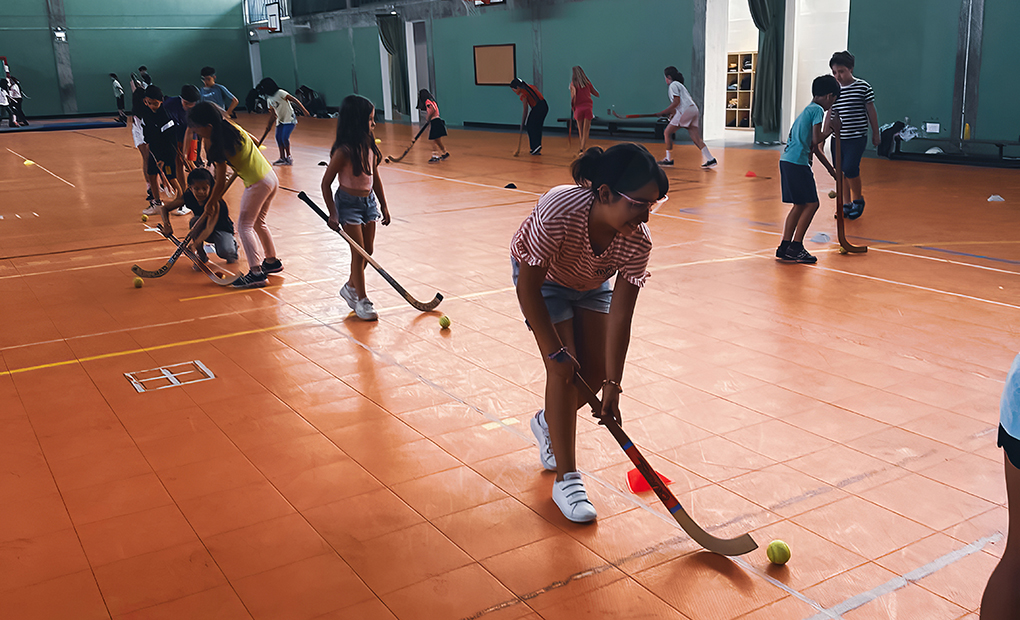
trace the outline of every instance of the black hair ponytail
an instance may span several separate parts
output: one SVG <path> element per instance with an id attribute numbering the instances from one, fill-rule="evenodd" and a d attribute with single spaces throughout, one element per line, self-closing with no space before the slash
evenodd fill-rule
<path id="1" fill-rule="evenodd" d="M 621 143 L 604 151 L 599 147 L 591 147 L 571 164 L 571 174 L 576 184 L 597 191 L 604 184 L 617 193 L 629 193 L 642 188 L 652 180 L 657 183 L 660 198 L 666 195 L 669 189 L 669 182 L 665 173 L 645 147 L 631 143 Z"/>

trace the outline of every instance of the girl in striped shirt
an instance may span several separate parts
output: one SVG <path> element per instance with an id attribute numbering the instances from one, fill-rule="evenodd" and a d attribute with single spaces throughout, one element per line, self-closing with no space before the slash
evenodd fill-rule
<path id="1" fill-rule="evenodd" d="M 607 149 L 591 148 L 572 164 L 571 171 L 575 184 L 555 187 L 540 198 L 536 207 L 516 233 L 511 244 L 511 259 L 519 303 L 528 325 L 533 332 L 546 367 L 545 407 L 530 422 L 539 444 L 541 465 L 557 473 L 552 492 L 554 501 L 569 521 L 588 522 L 596 518 L 596 510 L 589 500 L 575 462 L 576 411 L 587 401 L 573 385 L 575 370 L 591 386 L 602 386 L 602 417 L 611 416 L 620 422 L 619 397 L 633 314 L 638 291 L 645 284 L 652 239 L 646 224 L 650 212 L 667 197 L 668 178 L 644 146 L 626 143 Z M 617 274 L 613 288 L 607 281 Z"/>

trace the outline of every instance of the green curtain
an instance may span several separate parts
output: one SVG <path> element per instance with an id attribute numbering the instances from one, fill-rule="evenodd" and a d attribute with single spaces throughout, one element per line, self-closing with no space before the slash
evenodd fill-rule
<path id="1" fill-rule="evenodd" d="M 410 104 L 407 89 L 408 79 L 404 21 L 397 15 L 380 15 L 377 17 L 380 36 L 383 46 L 393 59 L 391 77 L 393 104 L 394 108 L 402 114 L 410 115 Z"/>
<path id="2" fill-rule="evenodd" d="M 781 42 L 784 29 L 784 0 L 747 0 L 754 23 L 760 32 L 756 78 L 752 108 L 752 119 L 755 126 L 766 132 L 775 133 L 779 131 L 781 118 L 782 76 L 782 47 Z"/>

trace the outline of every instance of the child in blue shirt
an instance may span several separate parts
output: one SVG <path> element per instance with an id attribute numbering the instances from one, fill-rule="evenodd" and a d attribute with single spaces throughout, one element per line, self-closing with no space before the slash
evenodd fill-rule
<path id="1" fill-rule="evenodd" d="M 783 203 L 793 203 L 785 222 L 782 240 L 775 257 L 780 261 L 813 264 L 818 260 L 803 247 L 803 239 L 815 213 L 819 206 L 816 187 L 811 169 L 812 154 L 816 155 L 832 176 L 836 172 L 825 157 L 821 147 L 827 137 L 839 128 L 838 116 L 832 115 L 829 127 L 822 128 L 825 112 L 830 109 L 839 95 L 840 87 L 838 81 L 831 75 L 817 77 L 812 83 L 813 100 L 796 119 L 791 129 L 786 148 L 780 159 L 780 166 Z"/>

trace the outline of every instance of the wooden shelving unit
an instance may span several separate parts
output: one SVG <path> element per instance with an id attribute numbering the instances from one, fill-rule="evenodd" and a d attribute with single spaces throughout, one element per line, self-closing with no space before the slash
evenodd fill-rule
<path id="1" fill-rule="evenodd" d="M 757 60 L 757 52 L 735 52 L 727 54 L 726 128 L 752 130 L 754 125 L 751 119 L 751 110 L 755 83 Z"/>

